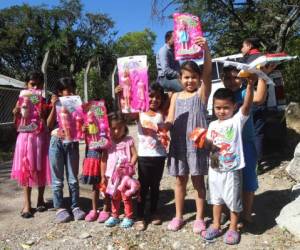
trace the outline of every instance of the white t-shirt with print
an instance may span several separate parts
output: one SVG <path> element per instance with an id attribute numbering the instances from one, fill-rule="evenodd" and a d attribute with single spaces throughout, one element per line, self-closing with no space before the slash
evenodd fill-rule
<path id="1" fill-rule="evenodd" d="M 163 123 L 163 118 L 162 114 L 158 113 L 157 113 L 153 116 L 151 116 L 145 113 L 140 113 L 139 117 L 138 128 L 138 156 L 145 157 L 158 157 L 165 156 L 167 155 L 166 150 L 158 138 L 157 132 L 158 124 Z"/>
<path id="2" fill-rule="evenodd" d="M 218 171 L 224 171 L 222 172 L 232 171 L 236 170 L 241 169 L 245 166 L 243 149 L 242 138 L 242 130 L 245 123 L 249 117 L 242 114 L 241 109 L 231 118 L 226 120 L 217 120 L 210 123 L 208 129 L 207 135 L 207 139 L 211 140 L 215 146 L 219 147 L 220 149 L 218 152 L 219 166 Z"/>

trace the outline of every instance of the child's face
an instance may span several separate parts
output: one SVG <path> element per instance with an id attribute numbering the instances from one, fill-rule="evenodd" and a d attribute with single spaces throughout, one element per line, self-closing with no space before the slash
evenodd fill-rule
<path id="1" fill-rule="evenodd" d="M 160 94 L 158 93 L 150 93 L 149 96 L 149 106 L 150 110 L 155 111 L 157 111 L 159 108 L 161 104 L 162 100 L 162 98 Z"/>
<path id="2" fill-rule="evenodd" d="M 248 42 L 243 42 L 243 44 L 241 50 L 241 51 L 243 55 L 247 54 L 250 50 L 251 48 L 251 44 L 247 43 Z"/>
<path id="3" fill-rule="evenodd" d="M 110 129 L 112 138 L 115 141 L 117 141 L 124 137 L 125 133 L 125 126 L 124 124 L 120 122 L 112 121 Z"/>
<path id="4" fill-rule="evenodd" d="M 219 120 L 226 120 L 232 117 L 234 112 L 237 106 L 228 99 L 220 100 L 222 99 L 214 99 L 214 112 L 216 116 Z"/>
<path id="5" fill-rule="evenodd" d="M 187 92 L 193 92 L 198 89 L 198 88 L 200 84 L 200 77 L 197 73 L 188 71 L 186 70 L 182 70 L 181 75 L 181 79 L 180 79 L 182 84 L 184 88 Z"/>
<path id="6" fill-rule="evenodd" d="M 29 80 L 29 82 L 27 84 L 27 88 L 30 89 L 41 89 L 42 84 L 41 84 L 36 80 Z"/>
<path id="7" fill-rule="evenodd" d="M 241 87 L 242 83 L 241 78 L 238 77 L 238 71 L 232 70 L 229 73 L 228 71 L 224 77 L 223 81 L 225 88 L 227 88 L 233 91 L 234 92 L 238 90 Z"/>
<path id="8" fill-rule="evenodd" d="M 60 96 L 69 96 L 74 94 L 74 90 L 70 88 L 65 88 L 67 89 L 64 89 L 61 91 L 59 93 Z"/>

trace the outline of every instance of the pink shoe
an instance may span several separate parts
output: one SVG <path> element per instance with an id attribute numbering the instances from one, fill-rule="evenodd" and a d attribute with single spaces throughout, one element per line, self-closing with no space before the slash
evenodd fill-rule
<path id="1" fill-rule="evenodd" d="M 200 219 L 196 219 L 194 222 L 193 227 L 193 232 L 197 234 L 200 234 L 201 232 L 206 230 L 206 225 L 204 221 L 205 220 Z"/>
<path id="2" fill-rule="evenodd" d="M 169 222 L 167 229 L 171 231 L 177 231 L 182 227 L 184 223 L 183 219 L 179 219 L 175 217 Z"/>
<path id="3" fill-rule="evenodd" d="M 110 213 L 105 211 L 101 211 L 99 214 L 97 221 L 100 223 L 104 223 L 110 216 Z"/>
<path id="4" fill-rule="evenodd" d="M 85 221 L 90 222 L 92 222 L 96 220 L 98 216 L 98 215 L 97 211 L 92 210 L 86 215 L 85 220 Z"/>

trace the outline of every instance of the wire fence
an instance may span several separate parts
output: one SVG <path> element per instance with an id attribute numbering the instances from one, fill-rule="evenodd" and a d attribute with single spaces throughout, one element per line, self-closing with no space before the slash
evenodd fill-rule
<path id="1" fill-rule="evenodd" d="M 21 89 L 19 89 L 11 87 L 4 87 L 0 86 L 0 126 L 12 124 L 13 122 L 13 116 L 12 111 L 15 106 L 18 99 Z"/>

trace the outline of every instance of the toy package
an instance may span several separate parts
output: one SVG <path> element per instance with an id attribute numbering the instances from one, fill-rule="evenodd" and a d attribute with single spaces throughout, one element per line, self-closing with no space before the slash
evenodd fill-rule
<path id="1" fill-rule="evenodd" d="M 62 137 L 64 142 L 70 142 L 77 141 L 83 139 L 83 125 L 84 123 L 82 109 L 82 102 L 80 96 L 66 96 L 64 97 L 59 97 L 59 102 L 56 106 L 59 128 L 58 132 L 60 137 Z"/>
<path id="2" fill-rule="evenodd" d="M 147 60 L 147 55 L 142 55 L 140 56 L 134 56 L 118 58 L 117 61 L 118 68 L 119 84 L 122 86 L 123 90 L 120 100 L 121 109 L 123 113 L 130 113 L 143 112 L 147 111 L 149 107 L 148 86 Z"/>
<path id="3" fill-rule="evenodd" d="M 90 101 L 86 104 L 84 104 L 85 124 L 87 128 L 86 134 L 87 142 L 89 149 L 107 149 L 110 145 L 110 134 L 107 114 L 107 110 L 105 106 L 105 100 L 101 100 L 99 101 Z"/>
<path id="4" fill-rule="evenodd" d="M 43 102 L 42 94 L 41 90 L 29 89 L 31 90 L 22 90 L 20 93 L 17 106 L 20 108 L 21 118 L 16 120 L 17 124 L 17 131 L 20 132 L 37 132 L 41 130 L 43 125 L 42 119 L 41 119 L 40 115 L 42 111 Z"/>
<path id="5" fill-rule="evenodd" d="M 199 36 L 203 36 L 201 26 L 200 19 L 196 16 L 190 14 L 184 13 L 173 13 L 174 25 L 174 37 L 175 59 L 178 60 L 183 60 L 198 59 L 203 58 L 204 52 L 199 46 L 195 44 L 195 38 Z"/>

